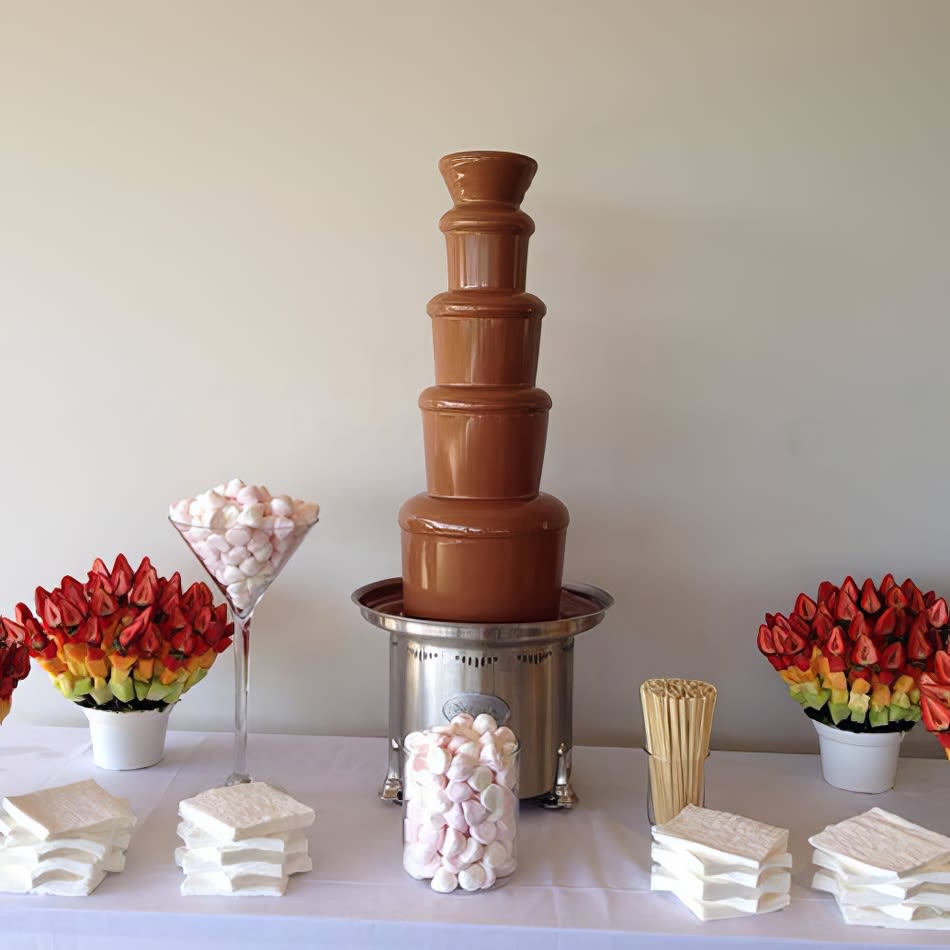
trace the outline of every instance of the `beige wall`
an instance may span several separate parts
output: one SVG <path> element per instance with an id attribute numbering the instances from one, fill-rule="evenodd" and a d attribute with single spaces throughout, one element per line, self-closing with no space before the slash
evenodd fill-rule
<path id="1" fill-rule="evenodd" d="M 0 0 L 0 317 L 3 321 L 0 610 L 102 556 L 150 554 L 160 569 L 202 576 L 163 517 L 169 501 L 235 475 L 320 501 L 325 516 L 259 610 L 252 652 L 251 729 L 377 735 L 385 733 L 387 644 L 349 602 L 354 587 L 400 572 L 396 509 L 424 486 L 418 392 L 433 380 L 426 301 L 446 285 L 439 216 L 449 205 L 435 162 L 457 148 L 507 148 L 536 156 L 541 168 L 524 206 L 536 221 L 528 287 L 547 302 L 539 382 L 554 398 L 543 486 L 571 507 L 566 576 L 609 588 L 619 601 L 603 626 L 576 641 L 576 737 L 581 743 L 639 744 L 636 686 L 649 675 L 703 676 L 722 689 L 714 742 L 720 747 L 813 750 L 811 728 L 753 645 L 763 612 L 784 609 L 822 579 L 893 572 L 950 594 L 946 354 L 948 341 L 950 3 L 936 2 L 494 2 L 60 2 Z M 233 697 L 229 656 L 174 714 L 177 727 L 229 729 Z M 19 689 L 9 722 L 82 722 L 38 671 Z M 937 754 L 935 741 L 913 734 L 911 751 Z"/>

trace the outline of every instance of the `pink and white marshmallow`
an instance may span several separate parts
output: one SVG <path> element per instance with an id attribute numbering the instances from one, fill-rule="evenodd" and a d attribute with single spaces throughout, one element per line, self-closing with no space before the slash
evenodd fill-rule
<path id="1" fill-rule="evenodd" d="M 403 744 L 407 755 L 404 792 L 405 804 L 403 866 L 415 879 L 430 880 L 431 889 L 447 894 L 457 889 L 475 891 L 492 887 L 498 879 L 511 874 L 516 868 L 518 740 L 510 728 L 498 725 L 493 716 L 459 714 L 447 724 L 407 735 Z"/>
<path id="2" fill-rule="evenodd" d="M 265 486 L 249 485 L 238 479 L 232 479 L 194 497 L 182 499 L 169 507 L 169 518 L 177 524 L 190 526 L 183 534 L 195 553 L 219 584 L 226 587 L 229 599 L 238 612 L 252 606 L 275 577 L 307 531 L 319 519 L 319 505 L 284 495 L 272 495 Z"/>

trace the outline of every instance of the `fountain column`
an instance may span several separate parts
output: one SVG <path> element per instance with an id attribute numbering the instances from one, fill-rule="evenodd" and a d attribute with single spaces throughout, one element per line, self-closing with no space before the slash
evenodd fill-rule
<path id="1" fill-rule="evenodd" d="M 438 163 L 455 205 L 439 222 L 447 240 L 448 290 L 432 298 L 427 309 L 432 321 L 436 384 L 421 393 L 427 489 L 400 508 L 404 609 L 407 616 L 460 622 L 505 623 L 552 620 L 559 616 L 568 510 L 557 498 L 539 491 L 551 397 L 535 385 L 544 303 L 525 291 L 528 242 L 535 223 L 519 207 L 538 167 L 533 159 L 513 153 L 483 151 L 449 154 Z"/>

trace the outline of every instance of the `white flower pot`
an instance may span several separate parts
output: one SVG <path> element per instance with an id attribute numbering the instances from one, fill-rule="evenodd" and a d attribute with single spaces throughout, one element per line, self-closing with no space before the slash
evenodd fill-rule
<path id="1" fill-rule="evenodd" d="M 891 789 L 895 783 L 901 743 L 906 732 L 855 733 L 833 728 L 813 720 L 819 739 L 821 768 L 823 777 L 828 784 L 845 790 L 869 793 L 879 793 Z"/>
<path id="2" fill-rule="evenodd" d="M 163 758 L 168 721 L 172 706 L 167 706 L 162 709 L 120 712 L 82 707 L 89 722 L 95 764 L 101 768 L 112 770 L 130 770 L 148 767 L 158 763 Z"/>

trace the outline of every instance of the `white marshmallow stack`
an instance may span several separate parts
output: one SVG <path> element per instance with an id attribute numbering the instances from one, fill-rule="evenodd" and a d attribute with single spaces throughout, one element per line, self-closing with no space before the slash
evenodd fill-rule
<path id="1" fill-rule="evenodd" d="M 59 896 L 85 896 L 93 892 L 109 872 L 121 872 L 135 819 L 125 799 L 114 797 L 91 779 L 24 795 L 4 798 L 0 815 L 0 890 L 17 893 L 35 893 Z"/>
<path id="2" fill-rule="evenodd" d="M 170 506 L 169 517 L 175 524 L 189 526 L 182 533 L 195 553 L 218 583 L 227 590 L 230 601 L 239 612 L 252 606 L 276 576 L 308 530 L 319 518 L 319 506 L 287 495 L 272 495 L 265 486 L 249 485 L 237 478 L 190 498 L 182 499 Z"/>
<path id="3" fill-rule="evenodd" d="M 789 905 L 791 857 L 788 851 L 788 831 L 744 817 L 687 804 L 671 821 L 653 827 L 651 890 L 672 892 L 698 918 L 703 921 L 773 912 Z"/>
<path id="4" fill-rule="evenodd" d="M 950 930 L 950 838 L 917 825 L 879 808 L 873 809 L 828 827 L 808 840 L 814 846 L 813 861 L 817 868 L 812 883 L 813 888 L 833 894 L 846 923 L 902 929 Z"/>
<path id="5" fill-rule="evenodd" d="M 405 737 L 403 867 L 417 880 L 430 880 L 432 889 L 441 892 L 486 890 L 515 871 L 518 806 L 518 740 L 510 728 L 498 725 L 493 716 L 458 714 L 445 726 L 437 726 L 425 732 L 413 732 Z"/>
<path id="6" fill-rule="evenodd" d="M 179 804 L 180 821 L 177 831 L 184 844 L 175 851 L 176 864 L 186 873 L 180 891 L 185 896 L 204 895 L 281 896 L 286 892 L 289 875 L 312 870 L 306 829 L 314 822 L 314 811 L 285 793 L 260 781 L 207 790 Z"/>

